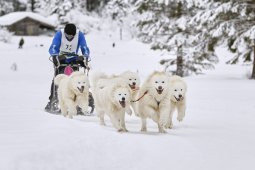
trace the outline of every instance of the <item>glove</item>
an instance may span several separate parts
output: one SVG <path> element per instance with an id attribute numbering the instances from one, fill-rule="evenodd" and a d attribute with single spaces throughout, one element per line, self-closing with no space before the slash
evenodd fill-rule
<path id="1" fill-rule="evenodd" d="M 82 56 L 78 56 L 77 59 L 78 62 L 83 62 L 84 61 L 84 57 Z"/>
<path id="2" fill-rule="evenodd" d="M 63 55 L 59 55 L 58 58 L 59 61 L 62 61 L 66 59 L 67 58 Z"/>

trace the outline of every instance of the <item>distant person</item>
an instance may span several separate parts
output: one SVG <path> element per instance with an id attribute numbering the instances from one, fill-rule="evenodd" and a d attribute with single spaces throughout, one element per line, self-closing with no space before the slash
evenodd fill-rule
<path id="1" fill-rule="evenodd" d="M 24 43 L 24 39 L 22 37 L 19 42 L 19 47 L 17 48 L 21 48 L 19 49 L 23 48 Z"/>
<path id="2" fill-rule="evenodd" d="M 16 71 L 17 71 L 17 64 L 14 62 L 11 66 L 11 70 Z"/>
<path id="3" fill-rule="evenodd" d="M 58 66 L 59 62 L 61 64 L 76 63 L 74 62 L 84 64 L 84 58 L 89 59 L 90 53 L 90 51 L 87 45 L 84 34 L 80 31 L 78 30 L 74 24 L 68 23 L 65 27 L 65 28 L 58 31 L 56 33 L 54 37 L 51 45 L 49 49 L 49 54 L 52 56 L 54 65 Z M 54 92 L 55 87 L 54 86 L 54 80 L 52 80 L 51 89 L 51 93 L 49 97 L 49 101 L 45 108 L 45 111 L 50 112 L 55 108 L 51 108 L 54 101 L 53 97 L 55 92 L 55 97 L 56 95 L 56 91 Z M 80 48 L 81 51 L 83 56 L 82 60 L 81 58 L 77 59 L 77 56 L 73 56 L 70 54 L 77 54 Z M 59 67 L 57 72 L 55 72 L 55 76 L 58 74 L 64 73 L 64 68 L 60 67 Z M 57 56 L 62 55 L 65 54 L 69 57 L 68 58 L 64 57 L 65 58 Z M 90 67 L 88 66 L 86 65 L 86 67 Z"/>
<path id="4" fill-rule="evenodd" d="M 112 45 L 113 49 L 115 47 L 115 43 L 113 43 Z"/>

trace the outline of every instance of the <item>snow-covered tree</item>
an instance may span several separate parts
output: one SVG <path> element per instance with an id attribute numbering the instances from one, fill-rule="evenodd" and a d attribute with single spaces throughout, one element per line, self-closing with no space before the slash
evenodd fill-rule
<path id="1" fill-rule="evenodd" d="M 2 41 L 6 43 L 10 42 L 12 37 L 13 33 L 11 33 L 5 28 L 0 27 L 0 41 Z"/>
<path id="2" fill-rule="evenodd" d="M 127 0 L 126 1 L 120 0 L 113 0 L 109 1 L 105 7 L 105 11 L 104 11 L 106 15 L 110 16 L 113 20 L 120 20 L 124 17 L 126 17 L 129 11 L 128 12 L 129 8 L 129 1 Z"/>
<path id="3" fill-rule="evenodd" d="M 35 11 L 40 13 L 46 16 L 51 16 L 49 15 L 56 14 L 58 17 L 58 21 L 60 25 L 63 25 L 69 22 L 73 22 L 67 19 L 69 19 L 67 16 L 71 10 L 80 11 L 84 10 L 85 11 L 85 2 L 81 0 L 75 0 L 71 1 L 67 0 L 45 0 L 43 1 L 39 0 L 35 0 Z"/>
<path id="4" fill-rule="evenodd" d="M 253 47 L 253 43 L 255 38 L 255 0 L 213 0 L 206 8 L 195 15 L 193 19 L 198 25 L 198 30 L 205 32 L 208 32 L 209 36 L 215 39 L 221 43 L 227 43 L 227 46 L 232 53 L 235 54 L 233 58 L 227 62 L 231 64 L 235 64 L 239 62 L 243 63 L 246 62 L 250 63 L 252 60 Z"/>
<path id="5" fill-rule="evenodd" d="M 97 28 L 99 24 L 98 20 L 96 18 L 92 17 L 91 18 L 92 13 L 89 13 L 86 9 L 86 2 L 88 1 L 80 0 L 75 0 L 71 1 L 67 0 L 43 0 L 45 1 L 36 0 L 36 2 L 35 7 L 36 7 L 35 11 L 41 14 L 46 16 L 50 16 L 55 20 L 57 25 L 58 25 L 58 28 L 63 28 L 66 23 L 74 23 L 78 27 L 81 32 L 87 33 L 91 31 L 91 29 Z"/>
<path id="6" fill-rule="evenodd" d="M 209 50 L 209 46 L 212 41 L 212 39 L 204 33 L 200 33 L 190 22 L 191 18 L 200 10 L 202 10 L 201 4 L 198 2 L 204 2 L 201 0 L 160 0 L 139 0 L 136 4 L 137 11 L 140 15 L 137 25 L 139 32 L 138 36 L 143 42 L 150 43 L 153 50 L 161 50 L 164 54 L 168 56 L 168 59 L 163 59 L 159 62 L 165 66 L 165 70 L 181 76 L 189 74 L 192 72 L 197 73 L 201 73 L 203 69 L 213 68 L 213 63 L 217 62 L 217 59 L 213 52 L 213 48 Z M 181 67 L 182 71 L 178 71 Z"/>
<path id="7" fill-rule="evenodd" d="M 27 7 L 27 0 L 14 0 L 12 1 L 13 5 L 14 11 L 25 11 Z"/>
<path id="8" fill-rule="evenodd" d="M 129 22 L 127 22 L 128 16 L 131 9 L 130 6 L 130 0 L 110 0 L 105 6 L 101 15 L 102 15 L 102 17 L 107 19 L 107 21 L 112 23 L 112 27 L 118 28 L 120 32 L 120 39 L 122 39 L 122 31 L 124 27 L 126 27 Z"/>
<path id="9" fill-rule="evenodd" d="M 90 12 L 95 11 L 99 12 L 105 4 L 109 1 L 111 0 L 86 0 L 86 7 L 87 11 L 88 11 Z"/>
<path id="10" fill-rule="evenodd" d="M 6 14 L 14 11 L 13 2 L 4 0 L 0 0 L 0 16 L 3 15 L 5 15 Z"/>

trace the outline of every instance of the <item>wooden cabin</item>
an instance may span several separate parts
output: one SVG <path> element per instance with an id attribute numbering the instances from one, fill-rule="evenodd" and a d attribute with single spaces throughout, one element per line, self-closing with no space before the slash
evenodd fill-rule
<path id="1" fill-rule="evenodd" d="M 39 35 L 45 31 L 50 30 L 54 31 L 55 29 L 55 27 L 53 23 L 51 22 L 46 18 L 38 14 L 31 12 L 14 12 L 0 17 L 0 26 L 5 27 L 11 32 L 14 32 L 15 35 Z"/>

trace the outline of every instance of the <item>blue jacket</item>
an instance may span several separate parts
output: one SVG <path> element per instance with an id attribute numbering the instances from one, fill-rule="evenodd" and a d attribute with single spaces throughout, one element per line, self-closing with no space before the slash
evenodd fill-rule
<path id="1" fill-rule="evenodd" d="M 59 55 L 60 51 L 61 41 L 62 36 L 62 32 L 60 31 L 61 30 L 57 31 L 54 37 L 51 45 L 49 49 L 49 54 L 52 56 Z M 89 47 L 88 49 L 84 34 L 83 33 L 79 31 L 78 43 L 76 51 L 76 55 L 78 52 L 79 48 L 80 48 L 82 53 L 85 57 L 89 58 L 90 52 Z M 69 59 L 65 61 L 69 62 L 72 60 Z"/>

